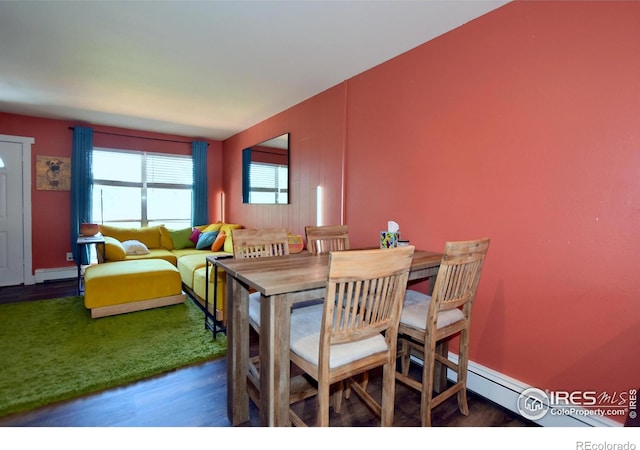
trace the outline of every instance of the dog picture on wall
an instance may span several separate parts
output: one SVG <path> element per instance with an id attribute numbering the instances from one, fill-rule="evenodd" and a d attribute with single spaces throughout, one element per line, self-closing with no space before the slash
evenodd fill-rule
<path id="1" fill-rule="evenodd" d="M 70 191 L 71 159 L 63 157 L 43 156 L 37 156 L 36 161 L 36 189 L 43 190 Z"/>

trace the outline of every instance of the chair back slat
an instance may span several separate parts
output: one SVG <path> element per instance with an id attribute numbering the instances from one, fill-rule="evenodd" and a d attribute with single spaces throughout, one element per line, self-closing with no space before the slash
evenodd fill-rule
<path id="1" fill-rule="evenodd" d="M 433 311 L 459 308 L 472 303 L 478 286 L 482 267 L 489 244 L 489 238 L 471 241 L 447 242 L 433 291 L 432 302 Z"/>
<path id="2" fill-rule="evenodd" d="M 235 259 L 240 259 L 266 257 L 289 255 L 288 237 L 285 228 L 268 228 L 266 229 L 236 229 L 232 230 L 232 235 L 234 255 Z"/>
<path id="3" fill-rule="evenodd" d="M 326 345 L 357 341 L 394 328 L 396 334 L 414 248 L 413 246 L 392 249 L 380 249 L 351 252 L 330 252 L 329 275 L 323 321 L 323 328 L 327 337 Z"/>
<path id="4" fill-rule="evenodd" d="M 305 226 L 305 230 L 307 245 L 307 250 L 309 253 L 320 254 L 328 253 L 332 251 L 350 250 L 348 230 L 348 225 L 336 225 L 314 226 Z"/>

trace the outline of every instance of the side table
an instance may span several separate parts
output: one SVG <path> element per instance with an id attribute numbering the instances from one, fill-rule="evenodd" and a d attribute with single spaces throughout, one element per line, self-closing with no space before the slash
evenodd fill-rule
<path id="1" fill-rule="evenodd" d="M 79 235 L 76 242 L 77 246 L 77 253 L 78 257 L 77 262 L 77 288 L 78 296 L 81 295 L 84 290 L 82 287 L 81 258 L 82 251 L 87 245 L 96 244 L 96 251 L 98 247 L 98 243 L 102 245 L 102 253 L 103 261 L 106 253 L 106 245 L 104 237 L 100 234 L 92 236 L 87 236 Z M 100 259 L 98 257 L 98 262 Z"/>
<path id="2" fill-rule="evenodd" d="M 216 317 L 216 312 L 218 304 L 218 291 L 217 287 L 218 279 L 218 270 L 217 259 L 224 259 L 232 257 L 231 255 L 227 256 L 207 256 L 206 259 L 205 282 L 205 297 L 204 302 L 205 324 L 205 328 L 211 330 L 215 341 L 218 332 L 222 332 L 226 333 L 226 327 L 219 323 Z M 214 275 L 213 311 L 212 315 L 209 311 L 209 280 L 210 266 L 213 266 Z"/>

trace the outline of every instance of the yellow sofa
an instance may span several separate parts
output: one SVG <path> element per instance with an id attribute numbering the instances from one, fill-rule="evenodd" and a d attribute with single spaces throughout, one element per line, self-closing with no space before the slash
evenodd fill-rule
<path id="1" fill-rule="evenodd" d="M 192 240 L 194 232 L 192 228 L 177 230 L 173 230 L 162 225 L 145 227 L 129 228 L 118 227 L 107 225 L 100 225 L 100 231 L 105 239 L 105 250 L 102 262 L 109 264 L 125 261 L 152 259 L 162 259 L 169 262 L 178 269 L 184 290 L 204 310 L 206 286 L 205 282 L 206 274 L 206 256 L 233 256 L 233 246 L 231 230 L 237 228 L 242 228 L 240 224 L 217 223 L 194 227 L 201 233 L 225 233 L 224 242 L 218 251 L 213 251 L 210 246 L 198 250 L 196 239 Z M 209 278 L 208 312 L 221 322 L 225 320 L 224 310 L 225 276 L 223 270 L 218 270 L 217 296 L 218 302 L 217 308 L 214 308 L 214 298 L 215 282 L 211 265 L 209 267 L 211 271 Z M 141 243 L 144 251 L 129 251 L 132 247 L 126 244 Z"/>

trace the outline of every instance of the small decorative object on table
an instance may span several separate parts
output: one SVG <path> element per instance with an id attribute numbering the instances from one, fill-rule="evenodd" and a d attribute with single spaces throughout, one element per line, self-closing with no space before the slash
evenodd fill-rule
<path id="1" fill-rule="evenodd" d="M 302 236 L 290 233 L 288 233 L 288 240 L 289 252 L 292 254 L 301 253 L 304 248 L 304 244 Z"/>
<path id="2" fill-rule="evenodd" d="M 95 236 L 99 231 L 99 224 L 93 223 L 81 223 L 79 231 L 80 231 L 80 235 L 85 236 Z"/>
<path id="3" fill-rule="evenodd" d="M 392 248 L 397 247 L 398 241 L 398 233 L 385 231 L 381 231 L 380 234 L 380 248 Z"/>
<path id="4" fill-rule="evenodd" d="M 397 223 L 393 221 L 389 221 L 387 231 L 380 231 L 380 248 L 393 248 L 398 246 L 398 242 L 400 238 L 399 227 Z"/>

